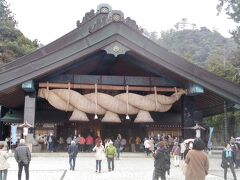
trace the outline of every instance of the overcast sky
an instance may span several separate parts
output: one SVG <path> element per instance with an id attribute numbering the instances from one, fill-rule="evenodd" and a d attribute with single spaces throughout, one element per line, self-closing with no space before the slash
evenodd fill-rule
<path id="1" fill-rule="evenodd" d="M 89 1 L 72 0 L 6 0 L 10 5 L 11 11 L 15 14 L 15 18 L 18 22 L 18 27 L 24 35 L 32 40 L 37 39 L 43 44 L 47 44 L 76 28 L 76 21 L 79 20 L 81 21 L 84 14 L 92 9 L 96 11 L 97 7 L 100 3 L 107 3 L 111 5 L 113 10 L 121 10 L 124 14 L 125 18 L 129 16 L 132 19 L 136 20 L 137 24 L 151 32 L 155 31 L 160 32 L 163 30 L 168 30 L 183 18 L 187 18 L 189 22 L 196 24 L 198 28 L 202 26 L 205 26 L 212 30 L 214 29 L 221 33 L 224 37 L 230 37 L 229 32 L 228 34 L 229 29 L 234 29 L 235 24 L 223 14 L 217 17 L 216 7 L 218 0 L 146 0 L 148 1 L 140 0 L 87 0 Z"/>

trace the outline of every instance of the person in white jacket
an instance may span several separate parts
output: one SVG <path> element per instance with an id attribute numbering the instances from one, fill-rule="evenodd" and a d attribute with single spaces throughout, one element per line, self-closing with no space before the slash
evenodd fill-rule
<path id="1" fill-rule="evenodd" d="M 96 151 L 95 158 L 96 156 L 96 172 L 102 173 L 101 172 L 101 163 L 104 156 L 104 146 L 103 146 L 101 141 L 99 141 L 93 149 L 93 151 Z"/>
<path id="2" fill-rule="evenodd" d="M 7 152 L 4 148 L 4 144 L 0 144 L 0 179 L 2 180 L 6 180 L 7 178 L 7 174 L 9 166 L 10 168 L 8 161 L 7 163 L 8 156 L 9 158 L 9 153 L 7 153 Z"/>
<path id="3" fill-rule="evenodd" d="M 149 139 L 150 138 L 146 138 L 144 142 L 144 146 L 146 151 L 147 157 L 149 155 L 150 151 L 150 147 L 151 147 Z"/>

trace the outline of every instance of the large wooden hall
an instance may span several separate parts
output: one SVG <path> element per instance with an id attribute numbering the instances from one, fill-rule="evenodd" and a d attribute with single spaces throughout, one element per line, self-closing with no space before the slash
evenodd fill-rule
<path id="1" fill-rule="evenodd" d="M 202 118 L 224 112 L 224 102 L 228 101 L 232 104 L 240 104 L 240 87 L 199 67 L 161 47 L 143 35 L 143 32 L 136 22 L 118 10 L 113 10 L 109 4 L 99 4 L 96 13 L 92 10 L 84 15 L 82 21 L 78 21 L 75 29 L 49 44 L 8 64 L 0 65 L 0 116 L 1 120 L 0 129 L 0 140 L 10 135 L 10 124 L 16 124 L 29 123 L 32 127 L 28 132 L 34 136 L 46 135 L 52 132 L 58 137 L 67 137 L 71 134 L 81 134 L 86 137 L 90 132 L 93 136 L 114 137 L 119 133 L 126 138 L 138 136 L 142 137 L 160 134 L 169 134 L 173 136 L 186 138 L 194 136 L 194 131 L 184 128 L 194 126 L 196 122 L 201 123 Z M 18 128 L 20 134 L 23 128 Z"/>

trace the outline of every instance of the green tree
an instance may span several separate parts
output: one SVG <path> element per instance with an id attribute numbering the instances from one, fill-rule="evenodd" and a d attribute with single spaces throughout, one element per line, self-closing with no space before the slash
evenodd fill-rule
<path id="1" fill-rule="evenodd" d="M 237 54 L 233 52 L 237 50 L 237 46 L 232 38 L 225 38 L 220 34 L 216 31 L 211 31 L 205 27 L 201 27 L 200 29 L 195 29 L 190 27 L 191 29 L 182 29 L 181 30 L 180 25 L 178 29 L 171 29 L 167 31 L 161 32 L 161 38 L 157 40 L 160 45 L 165 47 L 171 51 L 200 66 L 215 74 L 235 83 L 240 85 L 240 69 L 238 69 L 236 57 Z M 213 116 L 204 118 L 204 127 L 215 127 L 214 136 L 217 143 L 222 142 L 223 138 L 223 134 L 221 130 L 224 126 L 224 118 L 223 114 Z M 232 130 L 228 132 L 230 133 L 228 137 L 237 135 L 239 127 L 239 111 L 234 109 L 229 106 L 228 109 L 228 118 L 229 122 L 228 127 Z M 234 64 L 234 59 L 236 61 Z"/>
<path id="2" fill-rule="evenodd" d="M 187 18 L 182 18 L 180 22 L 177 22 L 174 26 L 178 32 L 179 29 L 180 30 L 181 30 L 185 29 L 188 24 L 189 26 L 188 20 L 187 22 Z"/>
<path id="3" fill-rule="evenodd" d="M 219 47 L 213 51 L 212 52 L 209 56 L 207 62 L 207 69 L 215 74 L 224 78 L 229 81 L 232 81 L 233 83 L 240 84 L 240 74 L 238 68 L 235 67 L 231 62 L 232 61 L 227 61 L 227 63 L 224 63 L 225 57 L 225 52 L 224 47 Z M 240 124 L 239 120 L 240 118 L 240 111 L 233 108 L 231 104 L 229 105 L 231 106 L 227 105 L 228 114 L 227 112 L 228 122 L 228 126 L 227 124 L 228 130 L 228 137 L 232 136 L 236 137 Z M 224 126 L 224 114 L 221 114 L 217 115 L 205 118 L 204 122 L 205 126 L 210 127 L 210 126 L 215 127 L 215 136 L 214 136 L 217 141 L 223 143 L 223 134 L 221 130 Z"/>
<path id="4" fill-rule="evenodd" d="M 225 49 L 225 53 L 226 61 L 230 61 L 234 55 L 232 51 L 237 48 L 237 47 L 233 40 L 229 38 L 227 39 L 220 34 L 216 31 L 210 31 L 207 27 L 202 27 L 199 29 L 195 29 L 190 26 L 191 29 L 185 29 L 181 30 L 171 29 L 168 31 L 161 32 L 161 38 L 157 40 L 160 45 L 165 47 L 169 50 L 200 66 L 206 68 L 207 60 L 210 54 L 217 49 L 221 47 Z"/>
<path id="5" fill-rule="evenodd" d="M 219 0 L 217 6 L 218 13 L 220 13 L 224 10 L 229 17 L 235 22 L 239 24 L 240 20 L 240 1 L 238 0 Z M 236 29 L 231 31 L 231 33 L 238 44 L 240 44 L 240 26 L 238 25 L 237 26 Z"/>
<path id="6" fill-rule="evenodd" d="M 0 0 L 0 64 L 3 63 L 7 63 L 12 61 L 17 58 L 30 53 L 34 51 L 38 46 L 38 41 L 36 40 L 32 41 L 27 38 L 16 28 L 17 22 L 14 17 L 10 9 L 9 10 L 9 6 L 5 0 Z"/>
<path id="7" fill-rule="evenodd" d="M 236 84 L 240 84 L 240 70 L 236 67 L 229 61 L 226 62 L 228 63 L 224 63 L 225 59 L 224 49 L 222 48 L 218 48 L 210 54 L 208 59 L 207 62 L 207 69 L 211 72 L 215 73 L 215 74 L 224 78 L 227 80 L 232 82 Z"/>
<path id="8" fill-rule="evenodd" d="M 240 25 L 239 27 L 240 19 L 240 1 L 238 0 L 218 0 L 217 9 L 219 14 L 220 13 L 223 11 L 235 22 L 238 24 L 237 25 L 236 29 L 231 31 L 232 34 L 234 38 L 238 45 L 240 45 Z M 234 68 L 239 70 L 238 71 L 234 77 L 235 78 L 239 77 L 240 71 L 240 46 L 238 46 L 238 49 L 234 50 L 234 57 L 231 58 L 231 63 L 236 67 Z"/>

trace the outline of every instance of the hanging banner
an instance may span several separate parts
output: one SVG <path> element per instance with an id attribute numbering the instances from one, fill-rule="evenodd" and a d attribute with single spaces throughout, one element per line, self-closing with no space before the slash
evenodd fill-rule
<path id="1" fill-rule="evenodd" d="M 211 140 L 214 128 L 215 127 L 209 127 L 210 131 L 209 134 L 208 145 L 208 149 L 211 149 L 212 148 L 212 144 Z"/>
<path id="2" fill-rule="evenodd" d="M 23 127 L 23 135 L 26 136 L 28 135 L 28 127 Z"/>
<path id="3" fill-rule="evenodd" d="M 11 125 L 11 141 L 12 145 L 16 145 L 17 141 L 17 125 Z"/>

